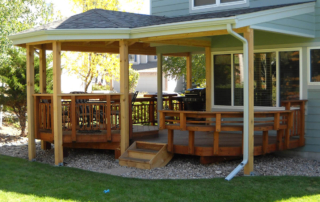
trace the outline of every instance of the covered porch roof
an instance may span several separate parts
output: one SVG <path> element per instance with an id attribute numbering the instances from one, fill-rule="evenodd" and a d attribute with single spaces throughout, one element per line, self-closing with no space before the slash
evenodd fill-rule
<path id="1" fill-rule="evenodd" d="M 289 33 L 285 31 L 270 29 L 266 27 L 253 26 L 266 22 L 314 12 L 315 8 L 314 0 L 308 3 L 297 3 L 254 8 L 247 8 L 228 11 L 209 13 L 177 17 L 171 17 L 147 15 L 97 9 L 90 10 L 86 12 L 69 17 L 65 19 L 20 32 L 9 37 L 13 42 L 14 45 L 24 46 L 28 43 L 36 45 L 39 41 L 50 43 L 56 40 L 68 42 L 81 40 L 88 41 L 111 41 L 123 39 L 127 39 L 133 42 L 156 43 L 175 45 L 183 45 L 190 46 L 205 47 L 210 45 L 210 39 L 194 41 L 186 40 L 188 38 L 205 37 L 207 36 L 228 34 L 226 30 L 226 25 L 230 23 L 237 33 L 243 33 L 242 27 L 252 26 L 250 28 L 261 29 L 267 31 L 290 34 L 305 37 L 313 37 L 315 35 L 296 32 Z M 101 45 L 101 51 L 106 52 L 118 52 L 111 46 L 115 44 L 107 43 Z M 74 44 L 62 45 L 62 50 L 81 51 L 80 48 L 73 47 Z M 45 48 L 49 50 L 53 48 L 49 46 Z M 99 46 L 92 44 L 95 48 L 99 48 Z M 179 39 L 179 41 L 170 41 L 174 39 Z M 138 52 L 135 54 L 147 54 Z M 131 49 L 140 49 L 138 47 Z"/>

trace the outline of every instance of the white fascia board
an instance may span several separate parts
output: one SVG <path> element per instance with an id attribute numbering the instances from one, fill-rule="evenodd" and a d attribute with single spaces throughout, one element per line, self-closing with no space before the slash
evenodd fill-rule
<path id="1" fill-rule="evenodd" d="M 312 34 L 307 34 L 299 32 L 290 31 L 281 29 L 272 28 L 256 25 L 250 26 L 252 29 L 257 30 L 267 31 L 272 32 L 286 34 L 290 35 L 303 37 L 310 38 L 315 38 L 315 34 L 311 35 Z"/>
<path id="2" fill-rule="evenodd" d="M 315 11 L 315 2 L 310 2 L 312 3 L 308 3 L 290 6 L 279 8 L 272 9 L 264 11 L 260 11 L 253 13 L 246 14 L 240 15 L 237 16 L 237 22 L 234 28 L 238 28 L 257 24 L 271 21 L 290 17 L 304 14 L 311 13 Z"/>
<path id="3" fill-rule="evenodd" d="M 226 29 L 226 25 L 229 24 L 233 24 L 237 23 L 237 21 L 235 17 L 230 17 L 226 18 L 209 19 L 189 21 L 184 22 L 172 23 L 157 25 L 143 27 L 137 28 L 133 28 L 131 31 L 131 39 L 147 37 L 159 36 L 176 34 L 180 34 L 196 32 L 207 31 L 221 30 Z"/>
<path id="4" fill-rule="evenodd" d="M 9 39 L 12 40 L 14 45 L 19 44 L 50 40 L 93 40 L 98 39 L 96 40 L 119 39 L 129 39 L 130 35 L 130 28 L 116 28 L 114 29 L 81 29 L 83 30 L 75 29 L 71 29 L 49 30 L 45 30 L 19 34 L 9 36 Z"/>

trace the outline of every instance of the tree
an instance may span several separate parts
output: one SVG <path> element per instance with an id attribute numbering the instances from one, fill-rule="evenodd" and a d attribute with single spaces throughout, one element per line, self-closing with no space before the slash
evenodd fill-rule
<path id="1" fill-rule="evenodd" d="M 175 79 L 178 79 L 184 76 L 186 76 L 186 57 L 164 57 L 163 60 L 163 71 L 165 72 L 166 76 L 169 76 Z M 204 54 L 192 54 L 192 82 L 202 86 L 205 82 L 205 76 L 206 78 L 205 69 L 205 58 Z"/>
<path id="2" fill-rule="evenodd" d="M 26 60 L 26 56 L 25 52 L 20 49 L 16 49 L 12 48 L 7 51 L 7 62 L 1 66 L 0 71 L 0 79 L 5 83 L 5 87 L 0 87 L 0 105 L 2 104 L 10 109 L 18 117 L 21 130 L 21 136 L 25 136 L 26 123 L 27 101 L 27 97 L 26 66 L 27 68 Z M 35 57 L 34 65 L 35 69 L 35 92 L 39 92 L 39 57 Z M 52 68 L 47 68 L 47 93 L 52 93 L 52 74 L 53 76 Z M 52 57 L 48 57 L 47 62 L 47 67 L 52 60 Z"/>
<path id="3" fill-rule="evenodd" d="M 120 76 L 120 61 L 118 56 L 114 54 L 88 53 L 75 53 L 71 54 L 69 53 L 67 61 L 66 68 L 69 74 L 75 74 L 78 78 L 82 80 L 84 84 L 84 91 L 87 92 L 89 86 L 94 78 L 100 76 L 108 82 L 110 82 L 112 79 L 119 80 Z M 73 4 L 73 11 L 80 10 L 81 12 L 85 12 L 91 9 L 100 8 L 102 9 L 118 11 L 121 7 L 121 2 L 118 0 L 70 0 Z M 135 70 L 131 69 L 131 64 L 129 68 L 129 77 L 130 91 L 133 91 L 137 83 L 139 76 Z M 135 2 L 132 0 L 127 0 L 126 3 L 130 3 Z"/>
<path id="4" fill-rule="evenodd" d="M 20 32 L 26 29 L 28 29 L 37 25 L 46 24 L 54 19 L 53 13 L 54 14 L 52 5 L 48 6 L 47 5 L 44 0 L 0 0 L 0 35 L 0 65 L 6 62 L 7 53 L 8 49 L 12 48 L 12 43 L 8 37 L 10 34 Z"/>

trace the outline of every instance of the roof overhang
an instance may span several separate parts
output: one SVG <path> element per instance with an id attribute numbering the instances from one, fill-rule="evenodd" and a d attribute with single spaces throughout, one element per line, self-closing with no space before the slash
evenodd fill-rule
<path id="1" fill-rule="evenodd" d="M 171 35 L 186 34 L 187 39 L 187 34 L 192 33 L 208 31 L 226 30 L 227 24 L 232 24 L 234 28 L 239 28 L 249 26 L 253 26 L 262 23 L 271 21 L 290 17 L 315 12 L 315 2 L 310 3 L 300 4 L 251 13 L 247 14 L 239 15 L 233 17 L 208 19 L 189 21 L 181 22 L 134 28 L 119 28 L 97 29 L 58 29 L 37 31 L 12 35 L 8 36 L 10 40 L 12 40 L 14 45 L 38 42 L 41 41 L 47 41 L 58 40 L 62 41 L 83 40 L 109 40 L 132 39 L 139 39 L 149 37 L 166 36 Z M 304 34 L 294 33 L 294 35 L 306 37 L 316 37 L 310 35 L 306 36 Z M 268 30 L 274 32 L 275 30 Z"/>

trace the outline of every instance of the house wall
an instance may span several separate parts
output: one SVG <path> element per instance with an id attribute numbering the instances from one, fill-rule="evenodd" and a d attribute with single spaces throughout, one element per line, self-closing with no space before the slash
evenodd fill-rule
<path id="1" fill-rule="evenodd" d="M 192 0 L 151 0 L 151 6 L 150 4 L 151 9 L 150 13 L 153 15 L 164 16 L 172 17 L 175 16 L 179 16 L 188 15 L 191 13 L 189 8 L 192 2 Z M 260 7 L 264 6 L 277 5 L 293 3 L 306 2 L 310 2 L 310 0 L 250 0 L 249 3 L 249 7 Z M 207 10 L 202 10 L 199 12 L 207 12 L 218 11 L 220 10 L 209 9 L 205 9 Z M 231 9 L 235 8 L 235 6 L 233 7 L 225 7 L 226 10 L 227 9 Z M 244 6 L 248 7 L 248 4 Z"/>

